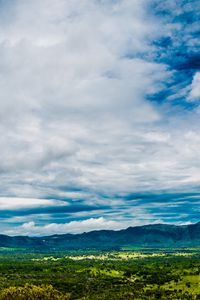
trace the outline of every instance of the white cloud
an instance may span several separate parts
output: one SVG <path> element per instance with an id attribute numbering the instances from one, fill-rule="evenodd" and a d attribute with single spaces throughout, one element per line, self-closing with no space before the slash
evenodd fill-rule
<path id="1" fill-rule="evenodd" d="M 106 220 L 102 217 L 98 218 L 92 218 L 81 221 L 72 221 L 68 223 L 62 224 L 51 223 L 47 225 L 43 226 L 38 226 L 33 222 L 28 222 L 11 230 L 8 230 L 4 233 L 11 235 L 15 234 L 26 235 L 49 235 L 57 233 L 63 234 L 66 233 L 74 233 L 87 232 L 92 230 L 109 229 L 118 229 L 123 228 L 123 225 L 117 222 L 113 221 L 108 221 Z"/>
<path id="2" fill-rule="evenodd" d="M 135 136 L 138 142 L 143 134 L 142 125 L 151 126 L 163 118 L 157 108 L 145 100 L 145 95 L 159 90 L 161 84 L 169 75 L 164 65 L 138 58 L 137 54 L 151 51 L 152 47 L 146 40 L 159 34 L 151 17 L 146 14 L 144 1 L 133 0 L 114 3 L 93 2 L 86 0 L 82 2 L 72 1 L 51 1 L 15 1 L 13 5 L 2 7 L 7 14 L 0 28 L 0 113 L 1 117 L 0 132 L 1 151 L 0 164 L 4 194 L 14 193 L 17 197 L 43 197 L 48 190 L 59 185 L 87 187 L 96 186 L 103 180 L 108 184 L 118 186 L 118 182 L 112 182 L 118 174 L 124 159 L 130 159 L 135 147 Z M 113 164 L 113 157 L 122 151 L 119 141 L 132 136 L 133 142 L 124 145 L 126 149 L 123 157 L 119 158 L 119 171 Z M 126 175 L 121 181 L 127 181 Z"/>
<path id="3" fill-rule="evenodd" d="M 191 101 L 195 101 L 200 100 L 200 72 L 196 72 L 196 73 L 193 78 L 192 84 L 191 85 L 191 89 L 189 95 L 189 100 Z"/>
<path id="4" fill-rule="evenodd" d="M 80 221 L 72 221 L 68 223 L 61 224 L 51 223 L 47 225 L 41 226 L 36 225 L 35 222 L 28 222 L 14 228 L 10 230 L 6 230 L 4 234 L 13 235 L 22 235 L 39 236 L 43 236 L 55 234 L 76 233 L 88 232 L 95 230 L 119 230 L 129 226 L 130 225 L 140 225 L 141 223 L 138 219 L 134 222 L 126 221 L 122 223 L 119 221 L 107 220 L 102 217 L 99 218 L 92 218 Z M 152 223 L 159 223 L 159 220 L 158 220 Z"/>
<path id="5" fill-rule="evenodd" d="M 54 200 L 39 199 L 29 198 L 20 198 L 4 197 L 0 197 L 0 211 L 3 210 L 17 210 L 24 209 L 39 208 L 43 207 L 60 206 L 66 206 L 69 204 L 65 202 L 64 201 Z"/>
<path id="6" fill-rule="evenodd" d="M 40 200 L 48 196 L 61 199 L 67 198 L 73 203 L 77 201 L 91 205 L 105 205 L 106 201 L 114 207 L 125 204 L 121 199 L 115 199 L 113 195 L 139 191 L 160 190 L 187 187 L 197 183 L 200 177 L 199 141 L 197 137 L 199 130 L 199 120 L 198 116 L 184 112 L 184 115 L 169 116 L 169 107 L 163 107 L 147 100 L 147 96 L 162 90 L 172 74 L 165 64 L 154 61 L 155 41 L 165 31 L 173 32 L 170 27 L 165 25 L 147 11 L 148 1 L 140 0 L 108 1 L 48 0 L 22 1 L 14 0 L 11 4 L 1 5 L 0 10 L 0 140 L 1 147 L 0 164 L 1 194 L 9 196 L 0 200 L 1 209 L 20 209 L 26 207 L 35 207 L 43 205 L 63 205 L 58 200 Z M 190 97 L 197 99 L 198 94 L 199 74 L 197 72 L 192 82 Z M 177 5 L 170 1 L 172 8 Z M 105 198 L 100 195 L 110 196 Z"/>

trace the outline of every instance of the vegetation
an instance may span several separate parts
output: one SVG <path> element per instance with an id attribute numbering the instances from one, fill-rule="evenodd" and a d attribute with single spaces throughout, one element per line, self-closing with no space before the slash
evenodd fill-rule
<path id="1" fill-rule="evenodd" d="M 26 284 L 24 287 L 12 287 L 6 288 L 1 291 L 0 299 L 3 300 L 18 300 L 22 299 L 27 300 L 25 299 L 34 300 L 40 299 L 49 300 L 60 300 L 69 299 L 69 295 L 63 295 L 56 290 L 50 285 L 44 285 L 38 286 Z"/>
<path id="2" fill-rule="evenodd" d="M 144 249 L 140 252 L 137 250 L 114 252 L 82 252 L 82 251 L 58 253 L 33 253 L 31 254 L 24 251 L 20 251 L 1 249 L 0 256 L 0 300 L 31 300 L 35 299 L 54 300 L 69 299 L 100 300 L 134 299 L 138 300 L 147 299 L 171 299 L 196 300 L 200 299 L 200 253 L 198 249 L 184 249 L 180 250 L 176 249 Z"/>
<path id="3" fill-rule="evenodd" d="M 200 221 L 199 223 L 179 226 L 167 224 L 156 224 L 132 227 L 118 231 L 108 230 L 101 230 L 78 234 L 68 234 L 54 235 L 43 237 L 13 236 L 0 235 L 0 245 L 4 249 L 14 249 L 23 251 L 24 248 L 29 249 L 29 252 L 38 251 L 69 251 L 82 249 L 83 250 L 88 251 L 88 249 L 107 251 L 112 251 L 114 250 L 119 251 L 123 249 L 141 249 L 142 246 L 155 248 L 168 247 L 196 247 L 200 245 Z"/>

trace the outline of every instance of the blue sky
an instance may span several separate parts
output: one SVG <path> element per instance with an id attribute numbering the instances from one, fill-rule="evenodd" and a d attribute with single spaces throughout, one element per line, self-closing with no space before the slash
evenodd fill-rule
<path id="1" fill-rule="evenodd" d="M 200 105 L 200 74 L 199 33 L 200 1 L 168 0 L 100 0 L 29 0 L 0 0 L 0 142 L 1 146 L 0 165 L 0 211 L 1 233 L 13 235 L 18 234 L 39 235 L 70 232 L 76 233 L 96 229 L 118 229 L 130 226 L 152 223 L 163 223 L 184 224 L 199 221 L 200 188 Z"/>

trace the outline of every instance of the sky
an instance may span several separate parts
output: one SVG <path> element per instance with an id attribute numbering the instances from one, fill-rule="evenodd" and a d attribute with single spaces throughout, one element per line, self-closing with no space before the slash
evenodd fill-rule
<path id="1" fill-rule="evenodd" d="M 200 48 L 200 0 L 194 0 L 6 0 L 0 0 L 0 183 L 0 233 L 12 235 L 25 235 L 38 236 L 59 233 L 76 233 L 93 230 L 108 229 L 118 230 L 130 226 L 156 223 L 187 224 L 200 221 Z"/>

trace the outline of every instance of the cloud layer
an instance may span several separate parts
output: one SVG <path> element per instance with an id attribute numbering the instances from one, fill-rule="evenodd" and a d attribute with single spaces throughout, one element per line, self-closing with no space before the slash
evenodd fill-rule
<path id="1" fill-rule="evenodd" d="M 0 141 L 1 145 L 0 166 L 1 187 L 0 192 L 0 217 L 2 221 L 2 232 L 38 234 L 68 231 L 75 232 L 79 226 L 84 230 L 99 228 L 120 228 L 124 226 L 154 222 L 194 222 L 198 220 L 198 189 L 200 181 L 199 136 L 199 81 L 198 32 L 198 1 L 176 1 L 140 0 L 108 1 L 89 0 L 77 1 L 54 0 L 34 1 L 0 1 Z M 170 203 L 166 212 L 166 200 Z"/>

